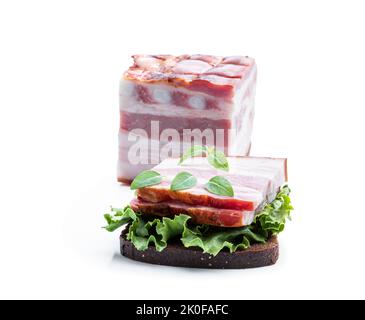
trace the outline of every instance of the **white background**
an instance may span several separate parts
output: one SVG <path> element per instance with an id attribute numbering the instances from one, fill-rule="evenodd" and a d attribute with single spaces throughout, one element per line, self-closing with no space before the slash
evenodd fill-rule
<path id="1" fill-rule="evenodd" d="M 364 193 L 365 83 L 364 8 L 361 1 L 138 1 L 15 1 L 1 1 L 0 8 L 0 286 L 0 298 L 190 298 L 239 299 L 262 298 L 365 298 Z M 281 236 L 281 257 L 276 266 L 261 269 L 230 271 L 194 270 L 146 265 L 119 257 L 118 233 L 109 234 L 100 228 L 104 223 L 102 215 L 111 205 L 122 206 L 130 200 L 132 192 L 116 183 L 118 112 L 118 80 L 131 61 L 130 55 L 136 53 L 204 53 L 222 55 L 246 54 L 256 58 L 259 70 L 252 155 L 287 156 L 295 210 L 292 221 Z"/>

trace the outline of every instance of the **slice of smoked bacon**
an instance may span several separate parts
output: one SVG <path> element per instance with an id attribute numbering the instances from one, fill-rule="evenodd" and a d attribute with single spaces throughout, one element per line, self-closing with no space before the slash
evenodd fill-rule
<path id="1" fill-rule="evenodd" d="M 192 206 L 176 201 L 169 201 L 157 203 L 148 202 L 141 199 L 134 199 L 131 203 L 131 208 L 135 211 L 147 215 L 166 217 L 172 216 L 180 214 L 185 214 L 191 216 L 193 222 L 197 224 L 203 224 L 226 227 L 238 227 L 251 224 L 254 217 L 254 211 L 245 211 L 225 209 L 218 209 L 210 207 L 200 206 Z"/>

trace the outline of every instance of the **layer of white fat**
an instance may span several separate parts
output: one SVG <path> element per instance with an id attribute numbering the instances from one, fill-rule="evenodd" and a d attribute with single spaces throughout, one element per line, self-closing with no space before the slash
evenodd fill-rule
<path id="1" fill-rule="evenodd" d="M 242 86 L 237 89 L 233 98 L 233 106 L 232 119 L 236 118 L 240 115 L 244 98 L 248 89 L 253 89 L 255 88 L 257 69 L 256 64 L 254 64 L 248 73 L 247 77 L 243 79 L 242 80 Z M 252 101 L 253 106 L 254 105 L 254 101 Z M 254 99 L 254 94 L 253 97 Z"/>
<path id="2" fill-rule="evenodd" d="M 263 201 L 266 195 L 265 190 L 258 187 L 256 189 L 237 184 L 233 184 L 234 194 L 234 198 L 246 201 L 250 201 L 254 204 L 254 208 L 258 207 Z M 206 184 L 210 178 L 216 175 L 222 175 L 222 172 L 212 173 L 207 177 L 199 177 L 195 176 L 197 179 L 197 183 L 194 187 L 187 190 L 181 190 L 180 193 L 184 193 L 198 195 L 204 195 L 211 196 L 212 194 L 204 188 Z M 170 188 L 170 183 L 174 178 L 179 171 L 180 170 L 176 170 L 172 175 L 172 171 L 168 173 L 163 170 L 153 168 L 157 171 L 164 177 L 164 181 L 162 184 L 154 186 L 154 189 L 166 190 Z M 215 198 L 220 199 L 229 199 L 225 196 L 214 195 Z M 223 175 L 229 180 L 230 180 L 226 173 Z M 186 171 L 182 167 L 181 171 L 182 170 Z"/>
<path id="3" fill-rule="evenodd" d="M 233 99 L 232 128 L 232 133 L 229 138 L 229 156 L 243 156 L 248 155 L 250 147 L 253 123 L 254 109 L 256 77 L 257 70 L 254 64 L 249 72 L 247 78 L 243 79 L 243 84 L 237 91 Z M 239 132 L 236 126 L 237 119 L 242 122 Z M 250 90 L 250 94 L 247 96 L 247 90 Z M 242 119 L 238 119 L 241 115 Z"/>
<path id="4" fill-rule="evenodd" d="M 199 118 L 203 118 L 211 120 L 230 120 L 230 114 L 225 110 L 207 110 L 209 109 L 201 110 L 195 109 L 178 106 L 171 104 L 145 104 L 132 99 L 127 102 L 125 100 L 120 110 L 122 112 L 126 112 L 138 115 L 144 115 L 144 114 L 157 116 L 170 117 Z"/>
<path id="5" fill-rule="evenodd" d="M 250 147 L 251 142 L 251 138 L 253 126 L 254 108 L 254 92 L 244 99 L 243 104 L 243 108 L 245 109 L 243 117 L 239 120 L 242 121 L 240 130 L 236 131 L 235 129 L 233 132 L 234 134 L 229 137 L 229 146 L 230 144 L 229 152 L 228 156 L 237 156 L 248 155 Z M 235 122 L 234 118 L 232 121 Z"/>
<path id="6" fill-rule="evenodd" d="M 270 193 L 275 192 L 281 185 L 285 183 L 285 159 L 262 158 L 254 157 L 229 157 L 228 160 L 230 168 L 229 172 L 225 172 L 215 169 L 208 165 L 206 158 L 196 157 L 197 158 L 188 159 L 180 166 L 181 170 L 188 171 L 190 167 L 201 172 L 208 171 L 210 176 L 221 175 L 223 174 L 229 181 L 229 176 L 235 176 L 242 177 L 242 182 L 240 181 L 239 185 L 234 184 L 234 189 L 238 197 L 243 194 L 252 200 L 257 199 L 260 203 L 260 196 L 264 198 Z M 165 176 L 168 169 L 178 170 L 178 160 L 169 158 L 165 160 L 157 166 L 155 168 L 156 171 L 161 171 Z M 258 189 L 254 189 L 246 185 L 245 184 L 245 177 L 252 177 L 254 176 L 266 180 L 268 184 L 264 185 L 257 184 Z"/>
<path id="7" fill-rule="evenodd" d="M 250 173 L 250 175 L 257 175 L 271 177 L 270 173 L 274 171 L 281 170 L 285 171 L 285 159 L 277 158 L 255 157 L 227 157 L 229 164 L 229 173 L 232 174 L 241 175 L 244 173 Z M 207 164 L 207 159 L 204 157 L 195 157 L 186 160 L 181 166 L 187 169 L 190 167 L 201 170 L 216 170 L 222 173 L 222 171 L 215 169 Z M 173 168 L 178 168 L 178 159 L 169 158 L 157 166 L 156 165 L 156 169 Z"/>

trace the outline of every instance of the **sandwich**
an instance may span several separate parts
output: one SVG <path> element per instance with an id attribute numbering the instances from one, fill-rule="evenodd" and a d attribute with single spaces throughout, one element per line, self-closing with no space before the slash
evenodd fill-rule
<path id="1" fill-rule="evenodd" d="M 137 175 L 130 186 L 135 192 L 135 197 L 127 206 L 120 208 L 112 208 L 110 213 L 104 215 L 107 224 L 104 228 L 111 232 L 123 227 L 120 237 L 120 249 L 123 256 L 138 261 L 162 265 L 186 267 L 227 269 L 261 267 L 275 264 L 279 256 L 279 247 L 277 235 L 283 231 L 293 209 L 290 198 L 290 190 L 287 184 L 287 160 L 282 158 L 246 157 L 226 157 L 224 153 L 211 147 L 194 146 L 182 155 L 180 159 L 168 158 L 150 170 L 144 171 Z"/>

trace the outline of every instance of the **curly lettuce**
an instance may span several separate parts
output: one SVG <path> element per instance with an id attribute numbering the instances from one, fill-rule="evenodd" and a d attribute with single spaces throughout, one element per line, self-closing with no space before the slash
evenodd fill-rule
<path id="1" fill-rule="evenodd" d="M 286 219 L 291 220 L 290 212 L 294 209 L 291 204 L 291 200 L 289 196 L 291 191 L 287 185 L 284 185 L 277 194 L 275 199 L 270 203 L 265 205 L 263 208 L 255 217 L 253 224 L 257 229 L 262 234 L 267 238 L 273 235 L 276 235 L 280 233 L 284 230 Z"/>
<path id="2" fill-rule="evenodd" d="M 204 225 L 194 225 L 190 223 L 190 216 L 182 214 L 177 215 L 172 218 L 163 217 L 148 221 L 138 213 L 136 213 L 128 206 L 123 209 L 118 209 L 112 208 L 112 213 L 104 215 L 107 225 L 105 229 L 111 232 L 126 224 L 129 224 L 129 229 L 127 235 L 127 240 L 131 241 L 138 250 L 145 251 L 151 244 L 160 252 L 166 248 L 169 241 L 179 241 L 186 247 L 198 247 L 204 252 L 214 256 L 224 249 L 228 249 L 232 253 L 238 250 L 245 250 L 255 243 L 265 243 L 272 235 L 276 235 L 284 230 L 286 220 L 290 218 L 290 214 L 293 209 L 289 196 L 290 190 L 288 186 L 283 186 L 278 193 L 272 202 L 265 205 L 261 211 L 257 214 L 252 224 L 248 226 L 237 228 L 223 228 Z"/>
<path id="3" fill-rule="evenodd" d="M 107 231 L 112 232 L 126 224 L 131 223 L 129 222 L 137 220 L 137 214 L 128 206 L 123 209 L 115 208 L 111 207 L 111 213 L 104 214 L 104 217 L 107 222 L 107 226 L 104 227 Z"/>

